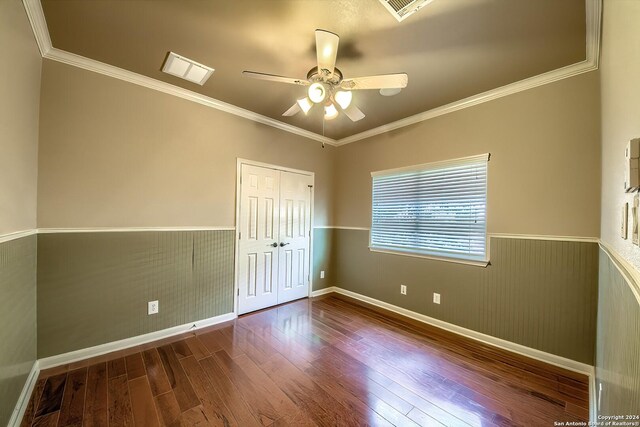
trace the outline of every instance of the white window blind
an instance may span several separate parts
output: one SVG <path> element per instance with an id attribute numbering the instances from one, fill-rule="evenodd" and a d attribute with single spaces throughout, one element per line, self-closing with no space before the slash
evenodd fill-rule
<path id="1" fill-rule="evenodd" d="M 372 207 L 372 225 L 370 243 L 372 249 L 443 258 L 452 258 L 475 262 L 486 262 L 486 225 L 487 169 L 489 154 L 478 156 L 372 173 L 373 184 Z"/>

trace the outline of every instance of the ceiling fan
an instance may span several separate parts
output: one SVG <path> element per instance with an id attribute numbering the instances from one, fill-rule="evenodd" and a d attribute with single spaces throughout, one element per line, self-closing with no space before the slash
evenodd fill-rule
<path id="1" fill-rule="evenodd" d="M 365 114 L 351 102 L 353 95 L 351 91 L 369 89 L 398 89 L 405 88 L 408 83 L 408 75 L 404 73 L 369 76 L 344 79 L 342 73 L 335 65 L 339 41 L 339 36 L 326 30 L 319 29 L 315 30 L 316 42 L 317 65 L 308 72 L 306 79 L 300 79 L 249 71 L 243 71 L 243 75 L 257 79 L 299 85 L 308 86 L 307 96 L 298 100 L 293 106 L 283 113 L 283 116 L 292 116 L 301 111 L 306 115 L 315 103 L 324 105 L 324 120 L 331 120 L 338 116 L 340 108 L 348 118 L 355 122 L 364 118 Z"/>

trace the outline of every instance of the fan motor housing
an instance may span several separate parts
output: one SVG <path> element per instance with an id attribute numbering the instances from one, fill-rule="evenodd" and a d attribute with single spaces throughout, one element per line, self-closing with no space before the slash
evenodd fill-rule
<path id="1" fill-rule="evenodd" d="M 309 71 L 307 75 L 307 80 L 312 83 L 319 82 L 324 82 L 333 85 L 339 85 L 343 78 L 342 72 L 336 67 L 332 75 L 328 78 L 320 74 L 317 65 Z"/>

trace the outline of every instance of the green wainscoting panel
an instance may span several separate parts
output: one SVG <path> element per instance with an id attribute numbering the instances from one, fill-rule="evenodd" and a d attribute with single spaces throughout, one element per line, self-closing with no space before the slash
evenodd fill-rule
<path id="1" fill-rule="evenodd" d="M 447 322 L 522 345 L 591 365 L 594 360 L 597 299 L 598 261 L 598 247 L 597 243 L 522 239 L 491 238 L 490 247 L 491 265 L 486 268 L 412 257 L 371 252 L 368 248 L 369 231 L 336 229 L 333 238 L 335 258 L 335 285 L 348 290 L 398 306 Z M 432 303 L 434 292 L 441 294 L 441 305 Z M 408 285 L 407 296 L 400 294 L 400 284 Z"/>
<path id="2" fill-rule="evenodd" d="M 37 239 L 35 235 L 0 243 L 0 425 L 7 425 L 36 357 L 36 263 Z"/>
<path id="3" fill-rule="evenodd" d="M 335 273 L 333 243 L 334 229 L 330 228 L 314 228 L 313 233 L 313 292 L 328 287 L 335 285 Z M 321 280 L 320 275 L 321 270 L 325 272 L 325 277 Z"/>
<path id="4" fill-rule="evenodd" d="M 38 357 L 43 358 L 139 335 L 228 313 L 233 312 L 234 230 L 212 231 L 95 232 L 42 234 L 38 235 L 38 289 L 37 293 L 38 335 Z M 159 300 L 159 314 L 147 315 L 147 301 Z"/>
<path id="5" fill-rule="evenodd" d="M 600 405 L 597 409 L 598 415 L 640 415 L 640 303 L 629 286 L 634 286 L 639 289 L 637 283 L 628 283 L 606 252 L 602 249 L 600 253 L 599 289 L 596 361 L 596 391 L 602 383 L 602 392 L 599 399 Z M 628 422 L 632 420 L 621 420 Z"/>

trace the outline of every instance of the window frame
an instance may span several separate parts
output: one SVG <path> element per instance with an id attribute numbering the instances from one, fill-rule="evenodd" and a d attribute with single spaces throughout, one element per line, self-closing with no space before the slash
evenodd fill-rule
<path id="1" fill-rule="evenodd" d="M 489 163 L 491 156 L 490 152 L 479 155 L 420 164 L 403 167 L 383 170 L 371 172 L 371 204 L 370 208 L 371 222 L 368 247 L 371 252 L 420 258 L 474 266 L 487 267 L 490 263 L 490 236 L 488 232 L 489 200 Z M 460 164 L 470 163 L 476 160 L 486 162 L 485 218 L 485 225 L 484 229 L 485 243 L 484 260 L 472 260 L 453 256 L 435 255 L 417 252 L 390 249 L 374 246 L 372 241 L 373 229 L 373 205 L 374 201 L 373 196 L 373 181 L 375 177 L 396 175 L 404 173 L 420 172 L 442 168 L 449 166 L 453 167 Z"/>

